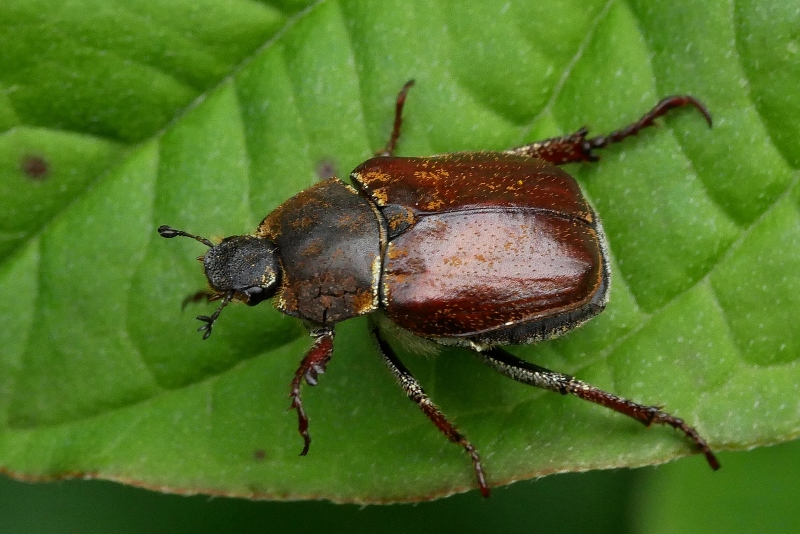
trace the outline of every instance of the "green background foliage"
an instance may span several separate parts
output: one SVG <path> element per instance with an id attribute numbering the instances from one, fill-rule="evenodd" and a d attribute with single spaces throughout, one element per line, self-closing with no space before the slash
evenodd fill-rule
<path id="1" fill-rule="evenodd" d="M 394 385 L 358 319 L 339 326 L 334 359 L 318 387 L 304 392 L 314 440 L 309 456 L 300 460 L 295 415 L 285 412 L 289 379 L 309 341 L 299 324 L 268 307 L 228 307 L 209 341 L 201 342 L 193 327 L 196 307 L 180 313 L 180 300 L 205 285 L 196 258 L 203 248 L 189 240 L 163 241 L 153 229 L 165 223 L 203 235 L 220 236 L 251 232 L 265 214 L 331 168 L 341 177 L 387 141 L 396 92 L 410 77 L 418 80 L 408 99 L 400 155 L 507 148 L 588 125 L 598 134 L 630 122 L 666 93 L 689 92 L 706 102 L 716 121 L 711 131 L 696 113 L 680 111 L 625 145 L 604 150 L 600 164 L 570 166 L 600 214 L 608 236 L 614 279 L 609 309 L 589 325 L 559 340 L 513 350 L 520 356 L 637 400 L 660 404 L 697 427 L 718 450 L 739 450 L 793 440 L 800 429 L 800 329 L 795 311 L 800 305 L 799 136 L 800 18 L 792 1 L 716 1 L 697 4 L 669 1 L 431 2 L 193 2 L 7 0 L 0 7 L 0 284 L 0 467 L 16 477 L 41 479 L 87 475 L 176 492 L 357 502 L 421 500 L 470 489 L 475 483 L 464 452 L 445 441 Z M 593 405 L 515 384 L 489 371 L 464 350 L 448 350 L 435 359 L 400 353 L 429 392 L 482 452 L 492 485 L 559 472 L 657 463 L 688 454 L 692 448 L 675 432 L 641 426 Z M 649 474 L 617 475 L 618 487 L 629 488 L 635 478 L 645 507 L 650 494 L 679 507 L 682 501 L 661 494 L 707 468 L 697 458 Z M 704 483 L 726 485 L 723 473 Z"/>

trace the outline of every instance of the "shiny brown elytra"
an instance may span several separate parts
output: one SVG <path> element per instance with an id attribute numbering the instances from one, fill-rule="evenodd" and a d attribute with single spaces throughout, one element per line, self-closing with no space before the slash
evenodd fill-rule
<path id="1" fill-rule="evenodd" d="M 335 323 L 372 313 L 371 331 L 384 360 L 406 393 L 447 438 L 461 445 L 471 457 L 481 494 L 490 495 L 479 453 L 443 414 L 396 355 L 387 339 L 387 329 L 442 345 L 455 345 L 473 350 L 486 364 L 516 381 L 585 399 L 620 412 L 646 425 L 663 424 L 681 430 L 705 456 L 713 470 L 720 466 L 709 446 L 693 427 L 658 408 L 629 401 L 573 378 L 517 358 L 500 347 L 507 344 L 524 344 L 561 335 L 602 312 L 606 303 L 610 277 L 601 224 L 574 179 L 557 165 L 598 160 L 593 151 L 632 136 L 672 109 L 689 105 L 700 111 L 710 126 L 711 118 L 704 106 L 691 96 L 667 96 L 639 120 L 608 135 L 588 138 L 585 127 L 568 136 L 553 138 L 499 152 L 468 152 L 418 158 L 394 157 L 406 95 L 413 82 L 408 82 L 398 94 L 393 132 L 386 147 L 351 173 L 353 187 L 333 177 L 299 193 L 267 216 L 252 235 L 226 237 L 219 243 L 166 226 L 157 229 L 163 237 L 191 237 L 211 248 L 202 259 L 211 290 L 210 299 L 222 301 L 212 316 L 200 316 L 205 340 L 224 307 L 232 300 L 254 305 L 271 298 L 277 310 L 303 320 L 314 340 L 291 381 L 290 396 L 304 443 L 301 455 L 307 454 L 311 442 L 300 390 L 302 381 L 314 386 L 332 357 Z"/>

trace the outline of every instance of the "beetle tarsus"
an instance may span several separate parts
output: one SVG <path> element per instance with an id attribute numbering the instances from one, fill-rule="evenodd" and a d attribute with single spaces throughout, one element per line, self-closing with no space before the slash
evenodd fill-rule
<path id="1" fill-rule="evenodd" d="M 372 332 L 385 362 L 405 392 L 409 399 L 416 403 L 422 411 L 451 442 L 460 444 L 471 458 L 479 488 L 483 497 L 489 497 L 490 493 L 478 451 L 455 427 L 447 418 L 443 412 L 435 405 L 417 380 L 399 359 L 394 351 L 381 335 L 379 330 L 374 328 Z"/>
<path id="2" fill-rule="evenodd" d="M 698 433 L 694 428 L 685 423 L 682 419 L 675 417 L 656 408 L 654 415 L 649 424 L 662 424 L 670 426 L 681 431 L 694 442 L 696 446 L 704 455 L 711 469 L 717 471 L 720 467 L 720 463 L 711 449 L 706 442 Z"/>
<path id="3" fill-rule="evenodd" d="M 290 409 L 296 410 L 298 418 L 298 430 L 304 441 L 304 446 L 299 456 L 305 456 L 309 451 L 311 440 L 308 430 L 309 420 L 304 409 L 300 390 L 303 379 L 311 386 L 317 385 L 318 375 L 324 373 L 327 365 L 332 356 L 334 332 L 332 329 L 323 329 L 312 333 L 316 338 L 312 347 L 304 357 L 293 378 L 289 397 L 293 400 Z"/>
<path id="4" fill-rule="evenodd" d="M 628 137 L 633 136 L 643 129 L 655 125 L 655 119 L 667 114 L 670 110 L 688 105 L 692 106 L 700 112 L 706 120 L 709 126 L 712 127 L 712 119 L 710 113 L 700 101 L 689 95 L 673 95 L 663 99 L 637 121 L 625 127 L 606 135 L 597 136 L 586 140 L 584 146 L 588 148 L 588 153 L 591 154 L 591 150 L 596 149 L 604 148 L 611 144 L 620 142 Z"/>
<path id="5" fill-rule="evenodd" d="M 402 122 L 402 112 L 408 92 L 415 82 L 413 79 L 407 82 L 402 88 L 397 96 L 395 110 L 395 115 L 392 132 L 389 140 L 386 146 L 382 149 L 376 152 L 374 156 L 392 156 L 396 148 L 399 139 Z"/>
<path id="6" fill-rule="evenodd" d="M 662 411 L 659 407 L 642 405 L 602 390 L 568 375 L 552 371 L 521 359 L 499 348 L 492 348 L 480 354 L 488 365 L 503 374 L 519 382 L 550 390 L 569 393 L 577 397 L 611 409 L 634 419 L 649 427 L 653 424 L 668 425 L 683 432 L 705 456 L 708 463 L 712 470 L 719 470 L 720 464 L 709 446 L 696 430 L 681 419 Z"/>
<path id="7" fill-rule="evenodd" d="M 304 441 L 304 445 L 302 450 L 299 455 L 303 456 L 307 455 L 310 447 L 311 439 L 308 430 L 308 425 L 309 421 L 303 406 L 299 389 L 299 381 L 296 388 L 293 381 L 292 393 L 291 391 L 292 402 L 290 409 L 296 410 L 298 418 L 298 430 Z"/>

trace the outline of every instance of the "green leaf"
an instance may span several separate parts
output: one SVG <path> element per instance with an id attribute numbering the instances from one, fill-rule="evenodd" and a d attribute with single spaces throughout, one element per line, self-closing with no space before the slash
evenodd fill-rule
<path id="1" fill-rule="evenodd" d="M 633 531 L 655 534 L 681 532 L 724 532 L 728 531 L 749 532 L 767 531 L 772 532 L 796 532 L 800 527 L 800 516 L 796 511 L 796 475 L 800 466 L 800 442 L 796 441 L 779 446 L 760 449 L 747 454 L 722 454 L 725 469 L 713 474 L 691 469 L 691 465 L 679 462 L 653 472 L 639 484 L 635 500 L 630 508 L 638 511 Z"/>
<path id="2" fill-rule="evenodd" d="M 289 382 L 310 341 L 299 323 L 267 306 L 226 308 L 209 341 L 201 342 L 193 316 L 214 308 L 194 304 L 183 314 L 180 302 L 206 284 L 196 258 L 204 249 L 192 240 L 164 241 L 154 230 L 165 223 L 208 237 L 250 233 L 267 212 L 332 169 L 341 177 L 387 142 L 396 93 L 407 79 L 418 80 L 407 101 L 400 155 L 505 148 L 590 125 L 593 133 L 606 133 L 638 117 L 665 94 L 690 93 L 704 101 L 715 118 L 713 130 L 694 112 L 678 112 L 634 139 L 603 151 L 599 165 L 570 166 L 599 212 L 608 236 L 614 281 L 608 310 L 589 325 L 556 341 L 512 349 L 521 356 L 638 401 L 659 404 L 696 427 L 716 449 L 742 449 L 789 440 L 800 435 L 800 402 L 796 393 L 800 347 L 800 233 L 798 180 L 800 112 L 800 18 L 791 2 L 707 2 L 701 15 L 694 4 L 666 0 L 456 3 L 319 1 L 307 7 L 293 2 L 138 2 L 17 0 L 0 5 L 0 289 L 6 297 L 0 307 L 0 469 L 26 479 L 87 475 L 172 491 L 288 499 L 311 498 L 366 502 L 425 499 L 475 487 L 469 459 L 408 402 L 383 365 L 360 319 L 338 324 L 335 356 L 318 387 L 303 392 L 314 442 L 305 459 L 287 397 Z M 649 429 L 602 408 L 511 382 L 486 368 L 466 351 L 453 349 L 431 359 L 400 352 L 430 394 L 480 450 L 491 485 L 555 472 L 658 463 L 693 452 L 683 436 L 663 428 Z"/>

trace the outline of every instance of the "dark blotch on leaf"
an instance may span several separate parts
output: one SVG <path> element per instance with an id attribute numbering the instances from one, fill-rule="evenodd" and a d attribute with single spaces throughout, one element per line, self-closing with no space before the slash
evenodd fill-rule
<path id="1" fill-rule="evenodd" d="M 266 455 L 265 451 L 262 449 L 258 449 L 254 450 L 253 455 L 254 460 L 258 461 L 262 461 L 265 459 Z"/>
<path id="2" fill-rule="evenodd" d="M 323 181 L 337 176 L 337 170 L 335 162 L 328 159 L 326 159 L 319 162 L 316 167 L 317 174 L 319 181 Z"/>
<path id="3" fill-rule="evenodd" d="M 42 181 L 46 179 L 50 169 L 48 161 L 40 156 L 27 155 L 22 158 L 20 167 L 21 169 L 29 179 L 36 181 Z"/>

